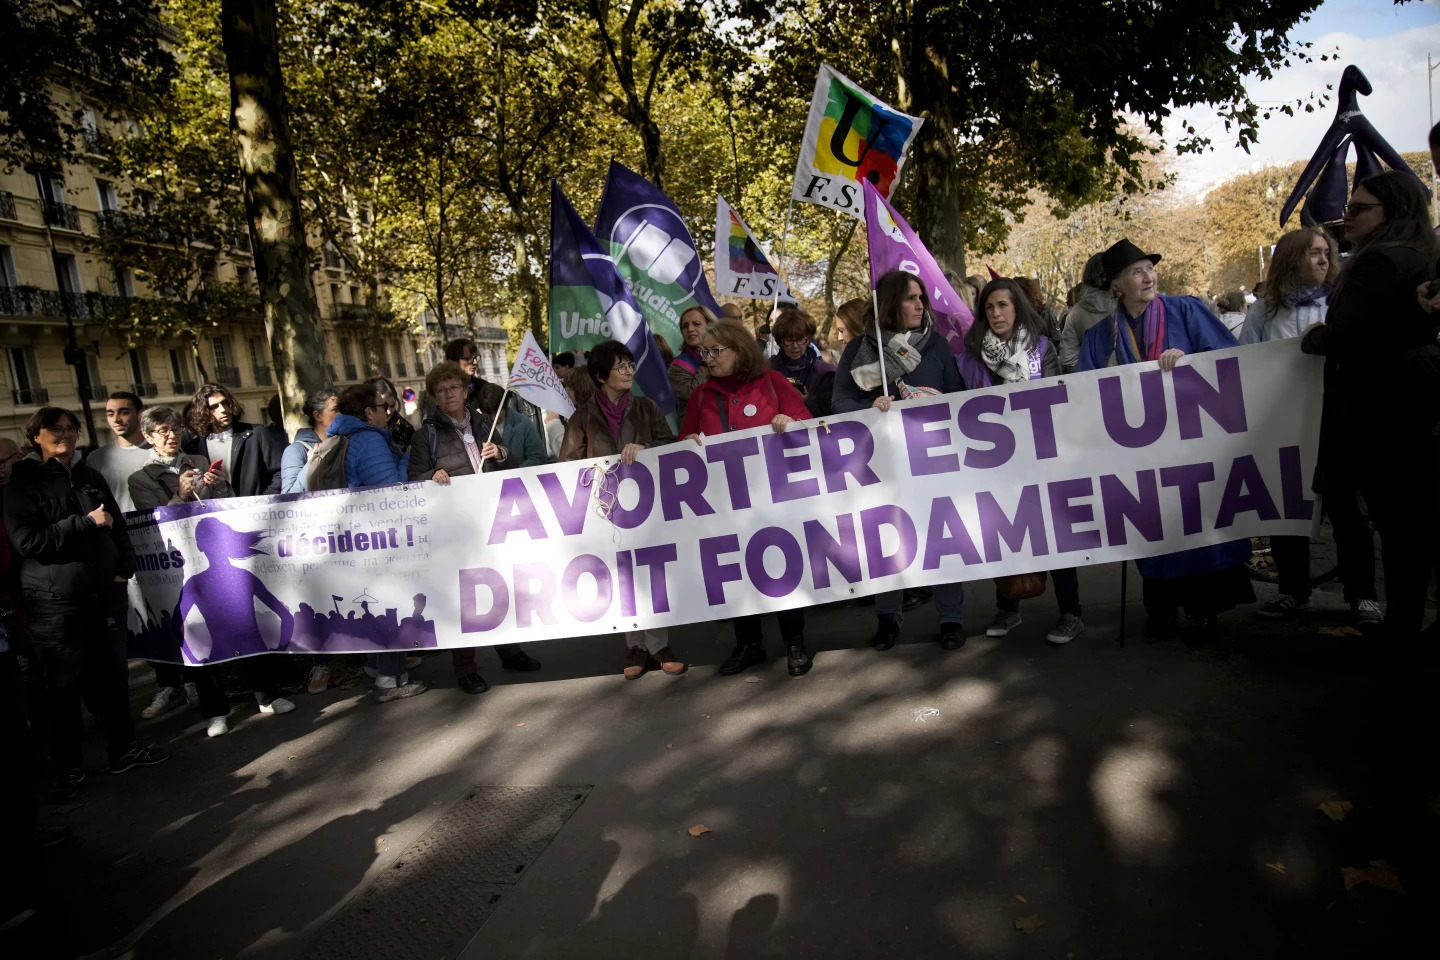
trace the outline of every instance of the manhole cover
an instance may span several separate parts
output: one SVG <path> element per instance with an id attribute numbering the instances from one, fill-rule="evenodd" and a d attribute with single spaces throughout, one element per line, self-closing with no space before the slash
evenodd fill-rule
<path id="1" fill-rule="evenodd" d="M 444 958 L 456 956 L 489 918 L 505 894 L 516 885 L 592 789 L 590 785 L 576 786 L 477 786 L 471 788 L 368 887 L 351 900 L 313 937 L 304 955 L 305 960 L 360 960 L 364 958 Z"/>

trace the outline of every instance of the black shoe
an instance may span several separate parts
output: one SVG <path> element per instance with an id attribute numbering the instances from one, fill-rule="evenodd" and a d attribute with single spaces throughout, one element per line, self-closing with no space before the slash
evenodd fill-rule
<path id="1" fill-rule="evenodd" d="M 801 676 L 807 673 L 813 665 L 813 659 L 805 649 L 803 637 L 796 637 L 786 641 L 787 649 L 787 668 L 790 676 Z"/>
<path id="2" fill-rule="evenodd" d="M 490 687 L 489 683 L 476 671 L 457 679 L 459 688 L 468 694 L 480 694 L 486 692 Z"/>
<path id="3" fill-rule="evenodd" d="M 767 656 L 762 645 L 758 643 L 742 644 L 737 644 L 731 655 L 719 666 L 718 671 L 721 675 L 733 675 L 766 661 Z"/>
<path id="4" fill-rule="evenodd" d="M 47 797 L 48 803 L 57 804 L 68 802 L 78 797 L 79 785 L 84 779 L 84 773 L 79 767 L 62 771 L 56 776 L 48 792 Z"/>
<path id="5" fill-rule="evenodd" d="M 926 587 L 919 588 L 907 588 L 902 591 L 902 612 L 909 612 L 929 602 L 933 596 L 933 589 Z"/>
<path id="6" fill-rule="evenodd" d="M 873 594 L 856 598 L 854 602 L 855 606 L 860 607 L 873 607 L 875 604 L 875 597 Z"/>
<path id="7" fill-rule="evenodd" d="M 542 666 L 540 662 L 532 658 L 522 651 L 517 651 L 513 655 L 501 658 L 502 669 L 521 672 L 531 672 L 540 670 Z"/>
<path id="8" fill-rule="evenodd" d="M 73 836 L 69 827 L 61 826 L 36 828 L 31 846 L 36 849 L 43 849 L 58 846 L 70 840 Z"/>
<path id="9" fill-rule="evenodd" d="M 958 650 L 968 641 L 963 629 L 963 624 L 955 622 L 943 622 L 940 627 L 940 646 L 946 650 Z"/>
<path id="10" fill-rule="evenodd" d="M 877 623 L 877 629 L 870 642 L 873 649 L 877 651 L 885 651 L 891 649 L 899 638 L 901 625 L 898 621 L 889 617 L 879 616 Z"/>

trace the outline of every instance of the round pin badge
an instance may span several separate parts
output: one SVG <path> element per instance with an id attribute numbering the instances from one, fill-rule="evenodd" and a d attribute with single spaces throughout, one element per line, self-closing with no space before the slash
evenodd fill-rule
<path id="1" fill-rule="evenodd" d="M 747 404 L 743 409 L 744 414 L 747 416 L 754 416 L 757 412 L 757 407 L 753 404 Z"/>

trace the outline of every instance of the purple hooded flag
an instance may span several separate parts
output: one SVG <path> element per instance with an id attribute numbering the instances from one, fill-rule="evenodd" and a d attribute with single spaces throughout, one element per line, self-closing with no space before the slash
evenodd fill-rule
<path id="1" fill-rule="evenodd" d="M 937 327 L 958 357 L 963 351 L 964 338 L 974 320 L 971 310 L 945 277 L 942 270 L 909 225 L 867 179 L 863 183 L 872 290 L 885 273 L 898 269 L 914 274 L 923 285 L 931 307 L 936 316 Z"/>
<path id="2" fill-rule="evenodd" d="M 664 361 L 650 329 L 612 259 L 566 199 L 557 182 L 552 180 L 552 209 L 550 261 L 549 346 L 551 352 L 586 349 L 610 338 L 626 344 L 636 358 L 635 380 L 641 391 L 665 412 L 674 411 L 675 400 Z"/>

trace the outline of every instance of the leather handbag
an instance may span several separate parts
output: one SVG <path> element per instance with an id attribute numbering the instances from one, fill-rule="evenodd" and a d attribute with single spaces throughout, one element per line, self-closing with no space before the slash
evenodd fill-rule
<path id="1" fill-rule="evenodd" d="M 1032 599 L 1042 595 L 1046 592 L 1047 572 L 1041 571 L 1032 573 L 1026 573 L 995 578 L 997 593 L 1003 598 L 1009 600 L 1019 600 Z"/>

